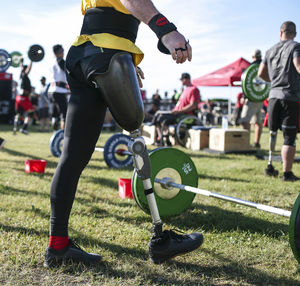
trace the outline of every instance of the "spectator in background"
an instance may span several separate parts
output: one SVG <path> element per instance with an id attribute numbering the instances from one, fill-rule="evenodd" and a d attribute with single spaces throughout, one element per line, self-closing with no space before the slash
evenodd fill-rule
<path id="1" fill-rule="evenodd" d="M 157 89 L 155 93 L 155 94 L 152 95 L 152 102 L 156 107 L 157 105 L 158 109 L 160 108 L 161 100 L 161 96 L 159 94 L 159 90 Z"/>
<path id="2" fill-rule="evenodd" d="M 66 70 L 64 56 L 64 48 L 58 44 L 53 47 L 53 51 L 56 58 L 51 70 L 51 74 L 50 85 L 48 92 L 52 99 L 53 105 L 53 109 L 59 114 L 60 118 L 61 125 L 61 129 L 64 129 L 67 110 L 67 101 L 68 103 L 67 97 L 69 93 L 69 87 L 67 83 L 66 74 Z"/>
<path id="3" fill-rule="evenodd" d="M 175 88 L 173 91 L 173 96 L 172 94 L 171 100 L 172 108 L 176 105 L 177 101 L 175 98 L 176 98 L 177 91 Z"/>
<path id="4" fill-rule="evenodd" d="M 246 98 L 243 105 L 241 114 L 240 123 L 242 124 L 243 128 L 244 129 L 248 130 L 250 133 L 251 125 L 252 124 L 256 125 L 255 126 L 254 141 L 253 147 L 256 148 L 260 148 L 260 139 L 262 130 L 261 113 L 262 106 L 262 102 L 255 102 L 251 101 L 247 98 Z M 258 50 L 255 50 L 252 56 L 253 61 L 252 61 L 251 65 L 254 64 L 260 64 L 262 60 L 261 51 L 257 49 Z"/>
<path id="5" fill-rule="evenodd" d="M 40 79 L 41 85 L 38 95 L 38 112 L 40 124 L 40 131 L 43 132 L 49 132 L 50 128 L 49 121 L 49 116 L 50 102 L 48 96 L 48 91 L 50 84 L 46 84 L 46 79 L 44 76 Z"/>
<path id="6" fill-rule="evenodd" d="M 244 103 L 244 96 L 243 92 L 241 92 L 237 94 L 237 100 L 236 102 L 234 111 L 233 116 L 233 122 L 232 122 L 234 126 L 238 126 L 239 125 L 239 121 L 241 117 L 241 114 Z"/>
<path id="7" fill-rule="evenodd" d="M 38 118 L 38 94 L 36 92 L 36 88 L 34 87 L 32 87 L 31 93 L 30 100 L 32 104 L 34 112 L 34 115 L 31 122 L 31 125 L 36 125 L 36 122 Z"/>
<path id="8" fill-rule="evenodd" d="M 152 95 L 152 101 L 151 108 L 146 112 L 144 121 L 147 122 L 152 121 L 153 118 L 155 114 L 159 109 L 160 111 L 161 100 L 161 96 L 159 94 L 159 90 L 157 89 L 155 93 L 155 94 Z"/>
<path id="9" fill-rule="evenodd" d="M 21 116 L 25 116 L 24 120 L 23 125 L 19 131 L 24 134 L 27 135 L 29 134 L 27 130 L 28 125 L 32 119 L 34 115 L 34 109 L 30 100 L 30 96 L 32 89 L 31 82 L 29 78 L 29 74 L 31 70 L 32 66 L 32 60 L 29 65 L 21 65 L 21 76 L 20 74 L 21 84 L 22 94 L 16 96 L 15 105 L 15 112 L 16 114 L 14 120 L 14 126 L 13 131 L 16 135 L 18 122 Z"/>
<path id="10" fill-rule="evenodd" d="M 176 105 L 172 111 L 168 112 L 164 111 L 164 112 L 157 111 L 153 119 L 153 123 L 156 127 L 157 135 L 157 140 L 156 145 L 165 145 L 170 146 L 171 144 L 169 138 L 168 129 L 168 125 L 175 124 L 177 119 L 181 116 L 187 114 L 194 114 L 194 112 L 198 107 L 200 100 L 200 94 L 199 90 L 196 86 L 192 85 L 191 80 L 190 74 L 186 73 L 182 73 L 180 80 L 182 81 L 182 84 L 185 88 Z"/>
<path id="11" fill-rule="evenodd" d="M 202 121 L 204 125 L 213 125 L 214 123 L 214 116 L 212 113 L 212 105 L 209 100 L 210 99 L 206 99 L 205 101 L 200 103 L 199 106 L 200 114 L 200 118 Z M 200 99 L 201 101 L 201 98 Z"/>

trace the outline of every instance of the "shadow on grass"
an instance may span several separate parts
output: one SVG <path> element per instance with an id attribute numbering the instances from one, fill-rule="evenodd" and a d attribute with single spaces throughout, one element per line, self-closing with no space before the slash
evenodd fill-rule
<path id="1" fill-rule="evenodd" d="M 42 158 L 35 156 L 31 154 L 30 155 L 28 154 L 17 151 L 10 149 L 6 148 L 2 148 L 4 149 L 0 151 L 3 152 L 5 152 L 9 154 L 9 155 L 16 156 L 27 157 L 25 158 L 30 157 L 32 159 L 36 159 L 38 160 Z M 46 162 L 47 160 L 47 166 L 52 168 L 56 168 L 57 164 L 57 162 L 53 161 L 47 159 Z"/>
<path id="2" fill-rule="evenodd" d="M 204 174 L 198 174 L 199 179 L 201 179 L 216 180 L 220 181 L 222 180 L 236 182 L 242 182 L 249 183 L 252 181 L 250 180 L 238 179 L 227 177 L 222 177 L 212 176 Z"/>
<path id="3" fill-rule="evenodd" d="M 114 188 L 116 189 L 118 186 L 118 182 L 114 179 L 109 179 L 101 177 L 94 177 L 90 176 L 85 178 L 85 180 L 88 182 L 90 182 L 101 186 L 101 188 L 107 187 Z"/>
<path id="4" fill-rule="evenodd" d="M 205 252 L 218 260 L 223 264 L 219 266 L 200 266 L 196 264 L 177 262 L 173 262 L 174 266 L 178 269 L 182 269 L 182 271 L 191 271 L 195 276 L 204 274 L 207 278 L 209 277 L 213 279 L 221 274 L 223 276 L 221 280 L 230 281 L 234 281 L 240 285 L 247 283 L 250 285 L 299 285 L 299 281 L 292 279 L 284 278 L 277 278 L 262 271 L 258 270 L 253 267 L 244 265 L 229 258 L 215 253 L 204 248 L 198 250 L 204 252 Z"/>
<path id="5" fill-rule="evenodd" d="M 49 198 L 49 193 L 46 193 L 34 191 L 24 190 L 18 189 L 11 187 L 3 185 L 0 184 L 0 194 L 9 195 L 13 195 L 15 194 L 23 196 L 31 195 L 32 196 L 39 196 L 45 198 Z"/>
<path id="6" fill-rule="evenodd" d="M 6 232 L 14 232 L 27 235 L 30 236 L 34 235 L 38 236 L 42 236 L 47 237 L 49 236 L 49 231 L 47 230 L 38 230 L 31 228 L 27 228 L 19 226 L 14 226 L 4 225 L 0 223 L 0 229 L 1 229 Z"/>
<path id="7" fill-rule="evenodd" d="M 112 243 L 98 241 L 85 236 L 81 233 L 77 231 L 76 240 L 82 245 L 88 246 L 91 243 L 109 251 L 114 253 L 120 260 L 124 259 L 128 256 L 135 258 L 135 271 L 129 270 L 125 271 L 120 269 L 120 267 L 116 268 L 114 263 L 110 264 L 105 261 L 97 265 L 91 266 L 87 269 L 93 273 L 97 274 L 101 273 L 101 278 L 129 280 L 128 279 L 137 279 L 137 273 L 142 273 L 140 278 L 148 285 L 202 285 L 206 283 L 211 283 L 223 281 L 239 283 L 248 283 L 252 285 L 300 285 L 297 280 L 285 278 L 277 278 L 262 271 L 258 270 L 253 267 L 242 264 L 231 259 L 215 253 L 204 248 L 197 250 L 205 252 L 209 255 L 220 261 L 221 265 L 203 266 L 200 264 L 179 262 L 175 260 L 171 260 L 161 265 L 167 269 L 168 276 L 163 277 L 161 273 L 158 273 L 155 267 L 151 268 L 144 262 L 148 259 L 148 251 L 142 249 L 120 245 Z M 79 272 L 86 272 L 87 267 L 81 264 L 77 264 L 64 268 L 62 272 L 77 276 Z M 193 277 L 195 279 L 179 279 L 175 277 L 170 277 L 173 269 L 176 271 L 181 270 L 181 272 Z M 145 249 L 147 248 L 145 244 Z"/>
<path id="8" fill-rule="evenodd" d="M 194 158 L 206 158 L 210 159 L 227 160 L 233 160 L 226 154 L 216 154 L 204 152 L 199 153 L 198 151 L 196 152 L 191 152 L 187 150 L 184 150 L 184 153 L 188 155 L 189 157 Z M 229 155 L 233 155 L 234 154 L 227 154 Z M 244 153 L 243 155 L 245 155 Z"/>
<path id="9" fill-rule="evenodd" d="M 200 228 L 209 232 L 215 231 L 219 232 L 244 231 L 254 233 L 260 233 L 274 238 L 279 238 L 286 235 L 288 232 L 288 219 L 287 224 L 272 222 L 265 220 L 244 215 L 240 212 L 236 212 L 222 209 L 218 207 L 198 204 L 194 203 L 193 206 L 194 211 L 190 210 L 174 218 L 166 218 L 165 221 L 181 229 L 198 229 Z"/>

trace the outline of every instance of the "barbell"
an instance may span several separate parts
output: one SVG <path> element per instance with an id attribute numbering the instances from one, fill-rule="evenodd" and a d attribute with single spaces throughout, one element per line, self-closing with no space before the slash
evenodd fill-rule
<path id="1" fill-rule="evenodd" d="M 270 83 L 264 81 L 258 77 L 258 73 L 259 65 L 257 64 L 252 64 L 244 71 L 241 77 L 242 89 L 245 96 L 246 97 L 251 101 L 256 102 L 261 102 L 265 100 L 269 95 L 270 87 Z"/>
<path id="2" fill-rule="evenodd" d="M 149 153 L 151 163 L 152 171 L 151 181 L 159 212 L 162 217 L 179 215 L 190 207 L 196 194 L 202 195 L 231 202 L 260 210 L 289 218 L 289 240 L 291 248 L 296 259 L 300 264 L 300 196 L 299 194 L 293 206 L 292 211 L 282 209 L 237 198 L 228 196 L 203 189 L 198 188 L 198 176 L 196 167 L 190 157 L 183 152 L 177 149 L 167 148 L 160 148 L 154 150 Z M 138 206 L 147 213 L 150 213 L 146 196 L 144 192 L 144 187 L 142 181 L 138 176 L 135 170 L 132 177 L 132 190 L 133 196 Z"/>
<path id="3" fill-rule="evenodd" d="M 9 67 L 11 64 L 11 57 L 9 53 L 5 50 L 4 49 L 0 49 L 0 73 L 4 73 Z"/>
<path id="4" fill-rule="evenodd" d="M 15 51 L 9 54 L 6 50 L 2 49 L 0 49 L 0 73 L 6 72 L 7 69 L 11 66 L 15 68 L 20 67 L 22 63 L 23 59 L 22 53 Z M 43 47 L 37 44 L 36 44 L 29 47 L 28 54 L 29 59 L 34 62 L 38 62 L 42 60 L 44 58 L 45 54 Z"/>
<path id="5" fill-rule="evenodd" d="M 106 142 L 104 147 L 96 147 L 94 151 L 103 152 L 104 159 L 108 167 L 114 168 L 118 169 L 127 167 L 132 166 L 133 162 L 132 154 L 128 150 L 128 144 L 131 139 L 131 137 L 120 133 L 116 133 L 109 138 Z M 50 151 L 54 157 L 61 157 L 64 135 L 64 130 L 58 130 L 51 136 L 50 141 Z"/>

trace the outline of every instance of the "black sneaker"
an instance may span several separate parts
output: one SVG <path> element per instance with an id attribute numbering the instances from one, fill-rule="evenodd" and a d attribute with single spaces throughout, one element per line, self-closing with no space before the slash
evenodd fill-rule
<path id="1" fill-rule="evenodd" d="M 96 263 L 100 262 L 102 258 L 101 255 L 90 253 L 88 253 L 82 250 L 74 241 L 70 240 L 69 241 L 69 245 L 63 249 L 58 251 L 53 249 L 53 248 L 48 247 L 46 250 L 45 256 L 44 267 L 53 267 L 61 265 L 64 262 L 81 262 L 85 264 L 89 264 Z"/>
<path id="2" fill-rule="evenodd" d="M 178 234 L 171 230 L 165 230 L 160 237 L 153 236 L 148 244 L 149 248 L 149 252 L 150 260 L 156 264 L 164 263 L 165 261 L 174 257 L 180 255 L 190 252 L 200 247 L 203 242 L 203 235 L 197 232 L 186 235 L 182 235 Z"/>
<path id="3" fill-rule="evenodd" d="M 275 169 L 272 164 L 268 164 L 267 168 L 264 170 L 265 175 L 270 176 L 272 176 L 277 177 L 278 175 L 278 170 Z"/>
<path id="4" fill-rule="evenodd" d="M 261 149 L 259 148 L 261 147 L 259 143 L 253 143 L 252 147 L 257 149 Z"/>
<path id="5" fill-rule="evenodd" d="M 22 127 L 19 131 L 24 134 L 27 135 L 29 135 L 29 133 L 26 129 L 22 129 Z"/>
<path id="6" fill-rule="evenodd" d="M 291 172 L 285 172 L 283 175 L 282 179 L 283 181 L 287 181 L 292 182 L 300 180 L 300 178 L 294 175 L 293 172 L 289 171 Z"/>
<path id="7" fill-rule="evenodd" d="M 2 138 L 0 138 L 0 149 L 2 149 L 6 141 Z"/>

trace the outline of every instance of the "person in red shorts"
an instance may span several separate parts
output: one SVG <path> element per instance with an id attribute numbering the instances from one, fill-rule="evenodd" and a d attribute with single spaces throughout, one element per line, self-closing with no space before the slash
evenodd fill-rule
<path id="1" fill-rule="evenodd" d="M 28 135 L 29 134 L 27 130 L 28 125 L 33 117 L 34 113 L 34 109 L 31 102 L 29 96 L 30 98 L 31 91 L 32 89 L 31 82 L 28 76 L 31 70 L 32 66 L 32 61 L 28 66 L 26 65 L 22 65 L 21 78 L 21 87 L 23 91 L 22 95 L 20 95 L 16 96 L 15 103 L 15 113 L 16 113 L 14 121 L 14 126 L 13 130 L 15 135 L 17 131 L 17 126 L 20 116 L 25 116 L 24 122 L 23 125 L 19 131 L 24 134 Z"/>

